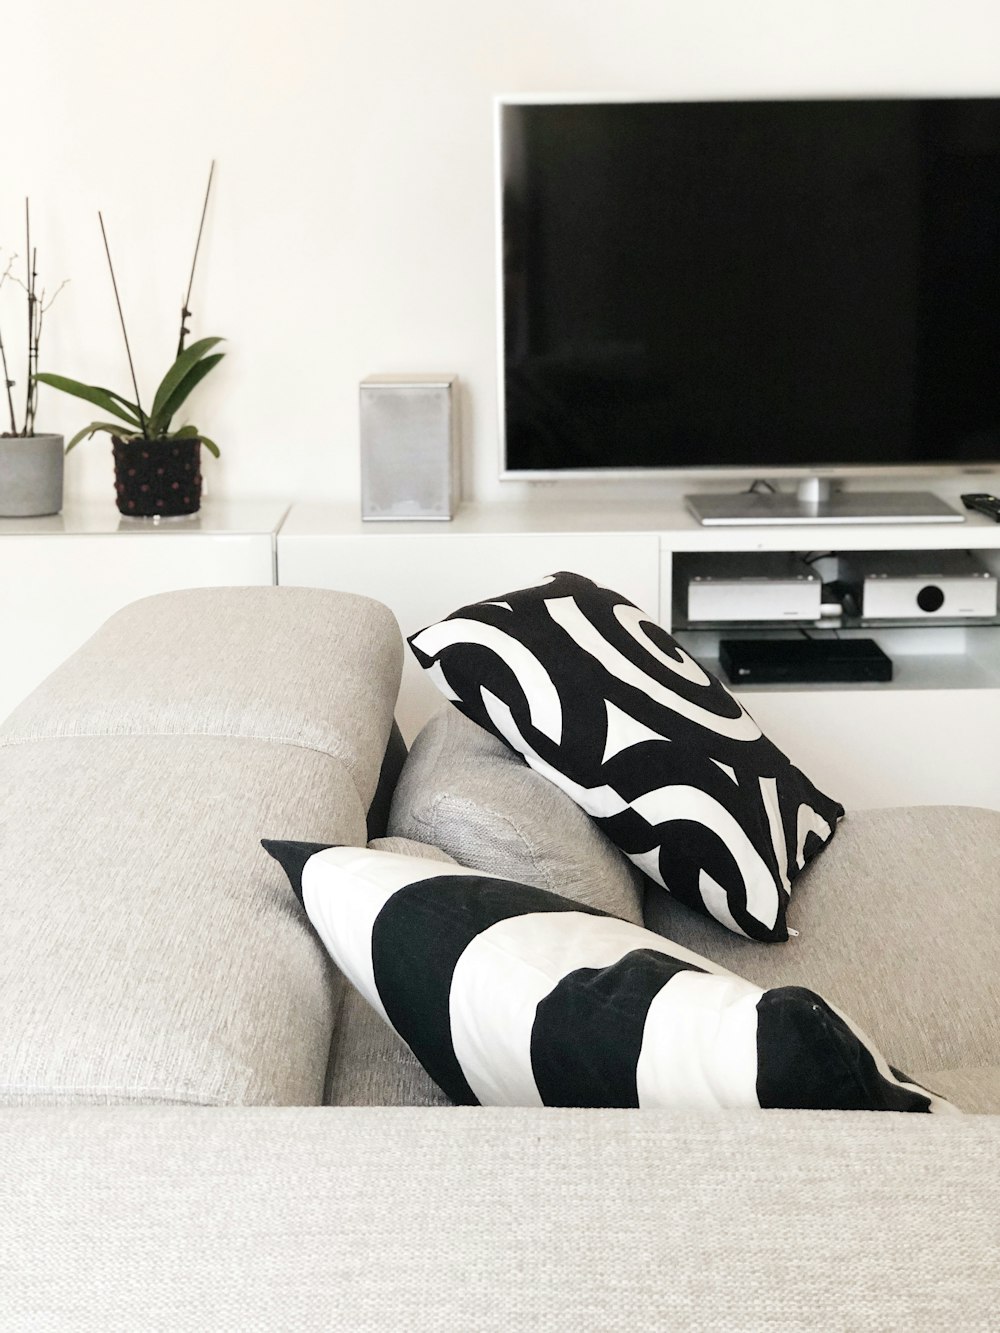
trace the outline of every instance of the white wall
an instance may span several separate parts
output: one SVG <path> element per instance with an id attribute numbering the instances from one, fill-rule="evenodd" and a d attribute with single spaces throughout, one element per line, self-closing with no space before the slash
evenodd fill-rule
<path id="1" fill-rule="evenodd" d="M 472 0 L 98 0 L 32 0 L 3 6 L 0 247 L 20 249 L 23 196 L 30 193 L 44 276 L 72 281 L 50 314 L 41 367 L 125 390 L 128 377 L 95 214 L 103 209 L 146 397 L 172 354 L 208 162 L 218 159 L 216 186 L 194 300 L 194 334 L 221 333 L 229 338 L 229 359 L 194 399 L 194 420 L 224 446 L 223 462 L 205 467 L 213 495 L 357 498 L 357 383 L 367 372 L 454 369 L 463 379 L 467 494 L 497 496 L 491 101 L 500 91 L 575 90 L 690 95 L 817 93 L 1000 93 L 1000 6 L 991 0 Z M 67 494 L 83 498 L 111 494 L 110 448 L 99 436 L 68 459 Z M 88 419 L 86 408 L 45 390 L 39 427 L 71 432 Z M 11 292 L 0 297 L 8 342 L 14 337 Z"/>

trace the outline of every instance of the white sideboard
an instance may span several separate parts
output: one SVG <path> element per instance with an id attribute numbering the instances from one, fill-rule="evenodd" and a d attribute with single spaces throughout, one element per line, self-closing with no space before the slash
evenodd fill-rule
<path id="1" fill-rule="evenodd" d="M 471 600 L 500 594 L 559 570 L 574 570 L 616 589 L 674 631 L 708 665 L 713 667 L 719 633 L 687 634 L 674 625 L 675 557 L 701 552 L 830 551 L 969 549 L 1000 575 L 1000 526 L 973 514 L 962 524 L 737 528 L 702 527 L 689 516 L 678 493 L 632 502 L 569 504 L 545 489 L 535 503 L 466 505 L 451 523 L 365 523 L 352 508 L 318 503 L 293 505 L 276 542 L 279 583 L 335 588 L 367 594 L 389 604 L 407 635 Z M 895 676 L 890 684 L 765 686 L 737 692 L 767 733 L 822 786 L 853 808 L 900 804 L 956 803 L 1000 807 L 1000 618 L 995 625 L 927 623 L 843 631 L 876 639 L 894 660 Z M 407 653 L 398 716 L 408 742 L 442 700 Z M 983 489 L 967 480 L 933 488 L 956 505 L 960 489 Z"/>
<path id="2" fill-rule="evenodd" d="M 822 551 L 967 549 L 1000 574 L 1000 526 L 973 514 L 963 524 L 805 528 L 704 528 L 688 516 L 679 496 L 626 503 L 569 504 L 543 490 L 543 498 L 530 504 L 466 505 L 451 523 L 363 523 L 354 509 L 332 505 L 273 502 L 207 503 L 197 516 L 158 524 L 121 517 L 110 504 L 73 507 L 50 519 L 0 520 L 0 717 L 112 614 L 129 601 L 157 592 L 193 586 L 290 583 L 355 591 L 386 602 L 408 635 L 471 600 L 503 593 L 561 569 L 578 571 L 618 590 L 674 631 L 699 658 L 713 667 L 719 633 L 685 631 L 676 622 L 675 592 L 685 560 L 702 552 Z M 892 684 L 769 686 L 738 692 L 761 725 L 813 778 L 852 807 L 940 802 L 1000 807 L 1000 617 L 997 624 L 946 625 L 939 623 L 850 631 L 877 639 L 895 661 Z M 398 716 L 408 741 L 443 701 L 407 652 Z M 955 500 L 959 485 L 934 489 Z"/>
<path id="3" fill-rule="evenodd" d="M 231 502 L 207 501 L 198 514 L 159 522 L 122 517 L 111 502 L 67 507 L 61 515 L 30 519 L 0 519 L 0 625 L 3 647 L 0 656 L 0 718 L 7 713 L 111 614 L 129 602 L 157 592 L 211 585 L 267 585 L 275 582 L 275 541 L 287 502 Z"/>

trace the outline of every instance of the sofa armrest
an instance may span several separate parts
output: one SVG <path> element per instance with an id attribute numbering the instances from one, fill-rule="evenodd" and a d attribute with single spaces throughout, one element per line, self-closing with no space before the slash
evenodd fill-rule
<path id="1" fill-rule="evenodd" d="M 782 1111 L 674 1115 L 666 1112 L 448 1109 L 190 1109 L 138 1108 L 6 1111 L 0 1117 L 0 1275 L 5 1329 L 28 1329 L 42 1310 L 53 1327 L 440 1329 L 734 1329 L 987 1328 L 1000 1302 L 996 1202 L 1000 1180 L 1000 1118 Z"/>

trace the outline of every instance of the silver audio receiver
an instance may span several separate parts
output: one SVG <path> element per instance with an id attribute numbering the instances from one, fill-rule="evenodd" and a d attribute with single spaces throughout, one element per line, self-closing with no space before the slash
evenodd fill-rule
<path id="1" fill-rule="evenodd" d="M 821 579 L 801 558 L 791 553 L 755 553 L 749 561 L 745 553 L 714 553 L 700 558 L 687 584 L 687 617 L 689 622 L 782 621 L 819 621 L 821 614 Z"/>
<path id="2" fill-rule="evenodd" d="M 997 577 L 976 557 L 965 551 L 930 550 L 926 551 L 881 551 L 844 553 L 840 559 L 840 577 L 855 589 L 861 616 L 866 619 L 987 618 L 997 615 Z"/>

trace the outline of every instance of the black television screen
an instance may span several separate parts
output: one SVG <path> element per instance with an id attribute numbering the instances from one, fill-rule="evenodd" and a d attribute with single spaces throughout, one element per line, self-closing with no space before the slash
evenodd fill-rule
<path id="1" fill-rule="evenodd" d="M 499 106 L 504 469 L 509 474 L 601 469 L 809 469 L 993 462 L 1000 460 L 1000 98 L 704 102 L 504 102 Z"/>

